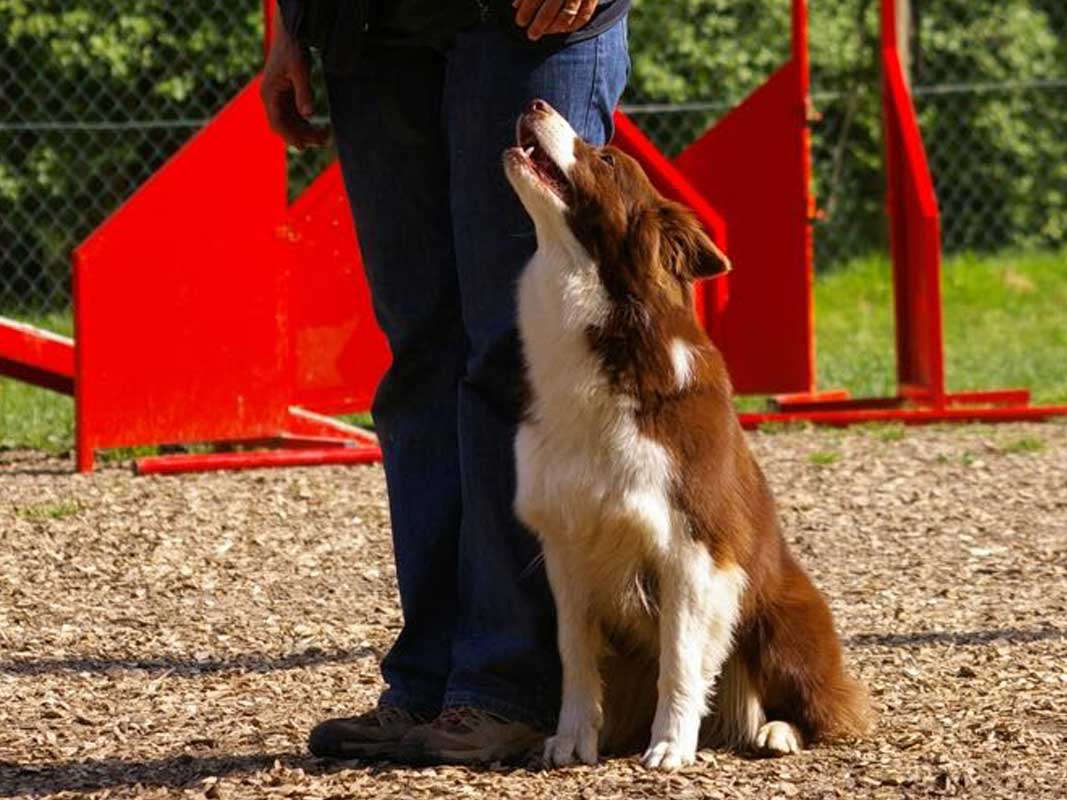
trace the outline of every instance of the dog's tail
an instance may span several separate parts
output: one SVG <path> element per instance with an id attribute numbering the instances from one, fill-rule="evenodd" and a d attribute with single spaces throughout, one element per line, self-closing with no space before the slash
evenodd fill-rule
<path id="1" fill-rule="evenodd" d="M 869 733 L 873 724 L 873 714 L 868 693 L 863 684 L 842 670 L 828 679 L 821 687 L 808 698 L 805 707 L 806 722 L 814 741 L 861 737 Z"/>

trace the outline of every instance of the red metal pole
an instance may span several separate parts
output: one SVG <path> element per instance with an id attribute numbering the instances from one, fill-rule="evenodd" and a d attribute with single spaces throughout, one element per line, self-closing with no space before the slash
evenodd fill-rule
<path id="1" fill-rule="evenodd" d="M 373 464 L 381 460 L 381 453 L 377 447 L 364 446 L 355 448 L 334 448 L 326 449 L 240 452 L 232 453 L 196 454 L 141 458 L 136 463 L 137 475 L 157 474 L 168 475 L 209 471 L 229 471 L 266 468 L 341 465 Z"/>
<path id="2" fill-rule="evenodd" d="M 904 396 L 923 399 L 937 407 L 944 407 L 945 395 L 941 289 L 940 219 L 936 196 L 911 96 L 904 75 L 899 48 L 896 0 L 882 0 L 882 42 L 883 104 L 887 198 L 893 271 L 899 393 Z"/>
<path id="3" fill-rule="evenodd" d="M 881 6 L 882 16 L 882 36 L 883 48 L 888 48 L 895 49 L 897 45 L 896 18 L 896 10 L 893 0 L 883 0 Z"/>
<path id="4" fill-rule="evenodd" d="M 95 454 L 87 422 L 85 390 L 86 382 L 86 370 L 84 362 L 84 347 L 75 346 L 75 379 L 74 384 L 75 406 L 75 448 L 76 470 L 80 473 L 87 473 L 93 470 L 95 459 Z M 74 308 L 75 343 L 85 342 L 87 325 L 85 304 L 82 300 L 85 295 L 86 269 L 77 250 L 73 256 L 72 279 L 72 288 Z"/>
<path id="5" fill-rule="evenodd" d="M 0 375 L 11 377 L 17 380 L 69 395 L 74 394 L 74 343 L 71 339 L 12 320 L 0 317 Z"/>
<path id="6" fill-rule="evenodd" d="M 275 0 L 263 0 L 264 26 L 264 41 L 263 45 L 264 51 L 264 60 L 268 56 L 273 37 L 273 27 L 275 23 L 275 17 L 274 13 L 275 7 Z"/>
<path id="7" fill-rule="evenodd" d="M 793 0 L 792 15 L 792 55 L 798 65 L 803 96 L 807 97 L 810 91 L 810 71 L 808 39 L 809 27 L 809 20 L 807 0 Z"/>
<path id="8" fill-rule="evenodd" d="M 739 413 L 739 420 L 743 428 L 751 430 L 766 424 L 809 423 L 826 426 L 843 427 L 855 424 L 898 422 L 909 425 L 943 423 L 973 423 L 1034 422 L 1047 420 L 1051 417 L 1067 415 L 1067 406 L 1023 406 L 971 407 L 875 408 L 852 408 L 839 410 L 768 413 Z"/>
<path id="9" fill-rule="evenodd" d="M 817 212 L 816 198 L 812 189 L 811 122 L 814 116 L 811 98 L 809 42 L 809 20 L 807 0 L 793 0 L 792 17 L 792 50 L 798 83 L 798 96 L 801 100 L 801 107 L 796 110 L 804 119 L 800 140 L 801 187 L 804 197 L 805 215 L 803 237 L 805 280 L 803 303 L 807 303 L 809 319 L 814 319 L 814 222 Z M 813 327 L 807 341 L 809 372 L 809 385 L 813 390 L 817 383 L 817 368 L 815 332 Z"/>

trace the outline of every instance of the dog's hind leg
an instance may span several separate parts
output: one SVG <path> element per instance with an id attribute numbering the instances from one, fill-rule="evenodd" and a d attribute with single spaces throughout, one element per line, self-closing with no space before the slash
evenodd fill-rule
<path id="1" fill-rule="evenodd" d="M 576 757 L 588 765 L 597 762 L 599 732 L 603 722 L 602 696 L 603 692 L 599 669 L 599 661 L 603 647 L 602 631 L 593 616 L 586 584 L 581 577 L 569 574 L 567 558 L 557 547 L 546 542 L 544 547 L 545 563 L 557 610 L 558 640 L 563 673 L 562 700 L 556 735 L 545 740 L 544 759 L 549 765 L 564 766 L 574 763 Z"/>
<path id="2" fill-rule="evenodd" d="M 774 756 L 797 753 L 803 748 L 804 738 L 799 728 L 790 722 L 779 720 L 768 720 L 757 688 L 740 653 L 736 649 L 724 666 L 715 691 L 715 703 L 713 711 L 706 719 L 701 731 L 701 743 L 743 751 L 752 751 Z"/>
<path id="3" fill-rule="evenodd" d="M 796 726 L 789 722 L 778 720 L 773 720 L 762 725 L 757 733 L 754 744 L 757 750 L 767 755 L 778 756 L 799 753 L 803 746 L 803 735 Z"/>
<path id="4" fill-rule="evenodd" d="M 714 692 L 714 705 L 701 730 L 701 745 L 739 750 L 749 750 L 754 748 L 759 732 L 766 722 L 766 716 L 760 700 L 759 693 L 739 652 L 735 649 L 723 667 Z"/>
<path id="5" fill-rule="evenodd" d="M 736 566 L 721 568 L 714 564 L 709 552 L 699 544 L 675 548 L 668 558 L 660 578 L 660 646 L 657 708 L 649 747 L 642 758 L 642 763 L 649 768 L 672 769 L 693 763 L 707 696 L 731 650 L 733 630 L 740 614 L 741 599 L 746 580 L 743 571 Z"/>

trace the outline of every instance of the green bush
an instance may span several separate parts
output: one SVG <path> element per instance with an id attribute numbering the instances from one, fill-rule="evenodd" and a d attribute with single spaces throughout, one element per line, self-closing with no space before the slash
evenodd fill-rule
<path id="1" fill-rule="evenodd" d="M 203 119 L 221 107 L 254 71 L 261 57 L 261 4 L 255 0 L 222 3 L 217 0 L 149 0 L 119 4 L 97 0 L 0 0 L 0 216 L 5 243 L 0 248 L 0 309 L 21 303 L 35 296 L 39 305 L 65 307 L 70 250 L 189 137 Z"/>

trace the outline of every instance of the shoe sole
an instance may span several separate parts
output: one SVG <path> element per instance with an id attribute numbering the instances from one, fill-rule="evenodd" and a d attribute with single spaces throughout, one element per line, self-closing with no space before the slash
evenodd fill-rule
<path id="1" fill-rule="evenodd" d="M 497 756 L 483 750 L 476 751 L 466 750 L 427 750 L 416 744 L 403 745 L 397 748 L 396 757 L 402 763 L 418 766 L 453 765 L 464 766 L 482 766 L 494 763 L 498 763 L 510 765 L 523 762 L 536 752 L 537 746 L 543 740 L 539 738 L 509 754 Z"/>
<path id="2" fill-rule="evenodd" d="M 371 745 L 356 745 L 342 746 L 320 751 L 310 750 L 315 757 L 337 760 L 395 760 L 397 745 L 397 741 L 388 743 Z"/>

